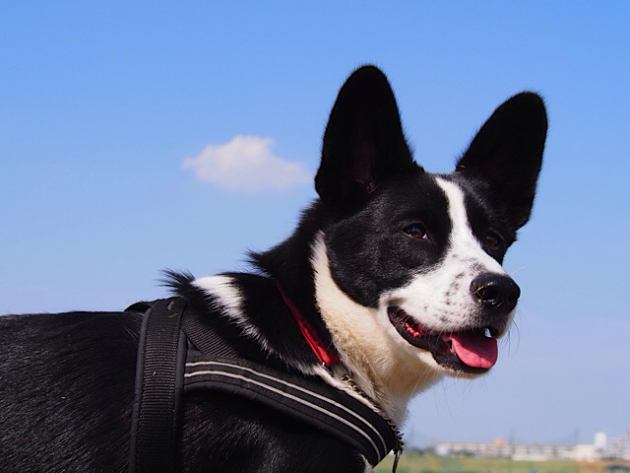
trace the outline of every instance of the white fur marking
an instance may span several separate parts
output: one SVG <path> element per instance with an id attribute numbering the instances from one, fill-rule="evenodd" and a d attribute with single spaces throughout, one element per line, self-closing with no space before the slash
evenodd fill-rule
<path id="1" fill-rule="evenodd" d="M 223 275 L 214 275 L 196 279 L 192 284 L 202 289 L 214 298 L 215 302 L 232 321 L 247 335 L 259 343 L 267 352 L 274 352 L 267 339 L 260 332 L 255 325 L 250 322 L 242 310 L 242 296 L 239 290 L 231 278 Z"/>
<path id="2" fill-rule="evenodd" d="M 433 384 L 439 377 L 437 371 L 424 360 L 429 353 L 415 349 L 402 339 L 388 320 L 386 306 L 375 309 L 363 306 L 350 299 L 335 283 L 331 274 L 323 234 L 319 233 L 314 241 L 311 261 L 314 269 L 317 303 L 321 314 L 333 337 L 335 345 L 339 350 L 343 363 L 351 370 L 357 385 L 371 398 L 376 400 L 395 423 L 401 422 L 405 415 L 407 402 L 411 396 Z"/>
<path id="3" fill-rule="evenodd" d="M 464 194 L 460 187 L 454 183 L 437 177 L 436 181 L 446 194 L 449 206 L 449 213 L 453 226 L 451 234 L 451 254 L 455 251 L 462 254 L 463 258 L 468 258 L 481 265 L 486 271 L 506 274 L 502 267 L 497 261 L 484 251 L 480 243 L 474 235 L 469 222 L 464 200 Z"/>
<path id="4" fill-rule="evenodd" d="M 373 471 L 374 471 L 372 466 L 362 454 L 361 457 L 363 460 L 365 464 L 365 466 L 364 473 L 373 473 Z"/>

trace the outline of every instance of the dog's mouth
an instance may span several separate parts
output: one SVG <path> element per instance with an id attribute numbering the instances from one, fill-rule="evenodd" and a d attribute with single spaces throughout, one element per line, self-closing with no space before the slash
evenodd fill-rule
<path id="1" fill-rule="evenodd" d="M 403 310 L 395 306 L 389 306 L 388 311 L 388 317 L 397 331 L 407 342 L 416 347 L 430 352 L 437 363 L 442 366 L 451 370 L 473 374 L 480 374 L 486 372 L 496 363 L 498 356 L 497 340 L 494 335 L 498 332 L 493 327 L 486 327 L 447 333 L 434 331 L 420 324 Z"/>

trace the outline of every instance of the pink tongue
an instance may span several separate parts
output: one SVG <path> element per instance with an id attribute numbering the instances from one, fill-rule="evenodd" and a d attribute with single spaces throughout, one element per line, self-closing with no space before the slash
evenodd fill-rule
<path id="1" fill-rule="evenodd" d="M 465 364 L 470 367 L 487 369 L 491 367 L 496 363 L 498 356 L 497 340 L 493 338 L 489 338 L 480 333 L 464 332 L 462 333 L 455 333 L 442 337 L 446 341 L 451 340 L 453 350 L 459 359 Z"/>

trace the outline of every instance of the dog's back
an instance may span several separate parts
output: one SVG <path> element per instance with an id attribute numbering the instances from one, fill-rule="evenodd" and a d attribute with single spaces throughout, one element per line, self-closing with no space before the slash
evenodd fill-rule
<path id="1" fill-rule="evenodd" d="M 142 315 L 135 313 L 72 312 L 61 314 L 40 314 L 0 317 L 0 472 L 89 472 L 110 473 L 127 471 L 137 351 Z M 353 449 L 295 420 L 283 417 L 263 406 L 245 402 L 223 392 L 187 393 L 181 416 L 181 430 L 178 445 L 178 472 L 222 472 L 363 471 L 364 465 Z"/>
<path id="2" fill-rule="evenodd" d="M 133 398 L 136 351 L 140 322 L 138 314 L 72 312 L 61 314 L 48 314 L 0 317 L 0 413 L 2 461 L 0 471 L 69 471 L 63 467 L 71 464 L 73 471 L 123 471 L 126 467 L 130 416 Z M 90 442 L 98 438 L 106 438 L 107 442 Z"/>

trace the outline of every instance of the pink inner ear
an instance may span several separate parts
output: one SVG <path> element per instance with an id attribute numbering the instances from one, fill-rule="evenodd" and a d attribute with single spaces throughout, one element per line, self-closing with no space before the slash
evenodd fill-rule
<path id="1" fill-rule="evenodd" d="M 366 141 L 361 141 L 354 144 L 352 152 L 352 158 L 351 171 L 353 179 L 364 187 L 368 192 L 372 192 L 375 188 L 374 175 L 377 151 L 375 146 L 373 144 Z"/>

